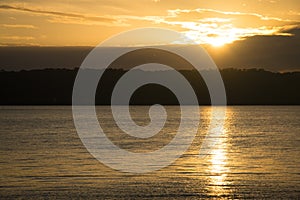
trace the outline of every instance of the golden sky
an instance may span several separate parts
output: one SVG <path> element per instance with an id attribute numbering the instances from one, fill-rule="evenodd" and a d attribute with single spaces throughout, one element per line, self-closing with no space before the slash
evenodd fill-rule
<path id="1" fill-rule="evenodd" d="M 258 35 L 275 35 L 288 37 L 293 35 L 287 31 L 299 27 L 300 21 L 300 0 L 228 0 L 224 1 L 216 0 L 107 0 L 56 0 L 48 1 L 26 0 L 22 1 L 8 0 L 0 0 L 0 45 L 31 45 L 54 46 L 94 46 L 113 35 L 124 31 L 142 27 L 159 27 L 168 28 L 182 32 L 200 44 L 208 44 L 214 46 L 220 46 Z"/>

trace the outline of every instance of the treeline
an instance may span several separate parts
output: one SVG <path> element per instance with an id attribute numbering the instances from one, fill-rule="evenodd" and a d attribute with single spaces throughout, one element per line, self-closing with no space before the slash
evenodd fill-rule
<path id="1" fill-rule="evenodd" d="M 227 102 L 231 105 L 300 105 L 300 72 L 278 73 L 255 69 L 242 70 L 236 69 L 223 69 L 221 73 L 224 83 L 227 95 Z M 78 69 L 71 70 L 63 69 L 47 69 L 43 70 L 37 70 L 13 72 L 4 71 L 0 71 L 0 91 L 1 95 L 0 102 L 1 105 L 70 105 L 72 102 L 72 92 L 74 82 Z M 179 104 L 174 94 L 165 87 L 157 85 L 145 85 L 138 89 L 131 98 L 130 103 L 136 105 L 154 104 L 156 103 L 172 105 Z M 111 94 L 116 83 L 119 79 L 127 71 L 118 69 L 106 70 L 98 85 L 106 87 L 98 87 L 95 99 L 98 105 L 110 105 Z M 196 71 L 190 70 L 181 70 L 180 72 L 191 84 L 198 98 L 199 104 L 206 105 L 210 105 L 210 97 L 205 83 L 200 75 Z M 145 76 L 149 73 L 169 73 L 171 72 L 139 71 Z"/>

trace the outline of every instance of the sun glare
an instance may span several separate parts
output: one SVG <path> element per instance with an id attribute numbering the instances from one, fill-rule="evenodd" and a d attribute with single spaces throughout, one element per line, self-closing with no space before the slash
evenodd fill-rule
<path id="1" fill-rule="evenodd" d="M 227 30 L 228 33 L 227 33 L 223 35 L 219 33 L 217 34 L 200 34 L 196 31 L 189 31 L 185 33 L 187 36 L 200 44 L 206 44 L 210 45 L 214 47 L 221 47 L 227 44 L 230 44 L 234 42 L 235 41 L 240 40 L 240 38 L 234 34 L 231 33 L 233 31 Z"/>
<path id="2" fill-rule="evenodd" d="M 216 38 L 214 39 L 211 41 L 210 40 L 210 45 L 212 45 L 214 47 L 219 47 L 223 46 L 228 42 L 226 41 L 221 38 Z"/>
<path id="3" fill-rule="evenodd" d="M 238 38 L 233 35 L 234 36 L 221 36 L 209 37 L 205 38 L 205 42 L 210 45 L 214 47 L 221 47 L 227 44 L 229 44 L 237 40 L 239 40 L 239 38 Z"/>

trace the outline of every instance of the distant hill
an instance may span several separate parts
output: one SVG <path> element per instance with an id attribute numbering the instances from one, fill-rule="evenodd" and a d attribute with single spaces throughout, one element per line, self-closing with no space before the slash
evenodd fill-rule
<path id="1" fill-rule="evenodd" d="M 225 69 L 220 71 L 224 81 L 226 91 L 228 104 L 233 105 L 300 105 L 300 72 L 278 73 L 255 69 L 244 70 L 232 69 Z M 73 70 L 61 69 L 47 69 L 43 70 L 37 70 L 13 72 L 0 71 L 0 91 L 1 95 L 0 102 L 1 105 L 70 105 L 72 102 L 72 94 L 73 84 L 77 73 L 77 69 Z M 159 103 L 164 104 L 177 104 L 178 102 L 173 93 L 164 87 L 157 85 L 147 85 L 138 89 L 131 98 L 131 104 L 139 105 Z M 101 105 L 106 105 L 110 104 L 111 93 L 115 83 L 127 70 L 111 69 L 106 71 L 101 81 L 105 88 L 98 88 L 96 98 L 96 104 Z M 190 70 L 181 70 L 181 72 L 191 84 L 194 89 L 199 101 L 199 104 L 206 105 L 210 104 L 209 94 L 206 86 L 200 75 L 196 71 Z M 153 71 L 144 71 L 141 73 L 162 73 Z"/>
<path id="2" fill-rule="evenodd" d="M 222 48 L 217 49 L 212 47 L 203 45 L 203 46 L 220 69 L 231 68 L 229 67 L 246 69 L 255 68 L 261 68 L 272 71 L 300 71 L 300 28 L 292 31 L 293 37 L 281 36 L 256 36 L 247 38 L 247 40 L 237 41 Z M 64 47 L 54 46 L 50 47 L 44 46 L 0 46 L 0 69 L 9 70 L 16 70 L 28 69 L 61 68 L 72 69 L 79 66 L 94 47 Z M 116 48 L 123 48 L 121 47 L 105 47 L 108 52 L 114 52 Z M 193 46 L 185 46 L 188 48 L 193 48 Z M 166 57 L 162 57 L 162 59 L 170 59 Z"/>

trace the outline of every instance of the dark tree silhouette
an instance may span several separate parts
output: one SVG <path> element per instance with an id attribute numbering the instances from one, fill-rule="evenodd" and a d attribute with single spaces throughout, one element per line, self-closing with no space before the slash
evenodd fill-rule
<path id="1" fill-rule="evenodd" d="M 226 89 L 228 104 L 235 105 L 300 105 L 300 95 L 299 91 L 300 81 L 300 72 L 286 73 L 275 73 L 267 71 L 255 69 L 246 70 L 230 69 L 225 69 L 221 71 Z M 72 94 L 73 84 L 78 70 L 54 69 L 47 69 L 43 70 L 37 70 L 13 72 L 0 71 L 0 90 L 1 94 L 0 105 L 70 105 L 72 102 Z M 139 105 L 159 103 L 164 104 L 179 104 L 174 94 L 165 87 L 157 85 L 146 85 L 141 87 L 135 92 L 131 98 L 131 104 Z M 100 105 L 109 105 L 112 91 L 115 83 L 126 71 L 118 69 L 110 69 L 105 72 L 99 84 L 105 84 L 104 90 L 98 87 L 96 97 L 96 103 Z M 205 105 L 210 105 L 210 100 L 208 90 L 202 78 L 196 71 L 188 70 L 181 70 L 181 72 L 191 84 L 194 89 L 200 104 Z M 162 72 L 144 71 L 141 73 L 160 73 Z"/>

